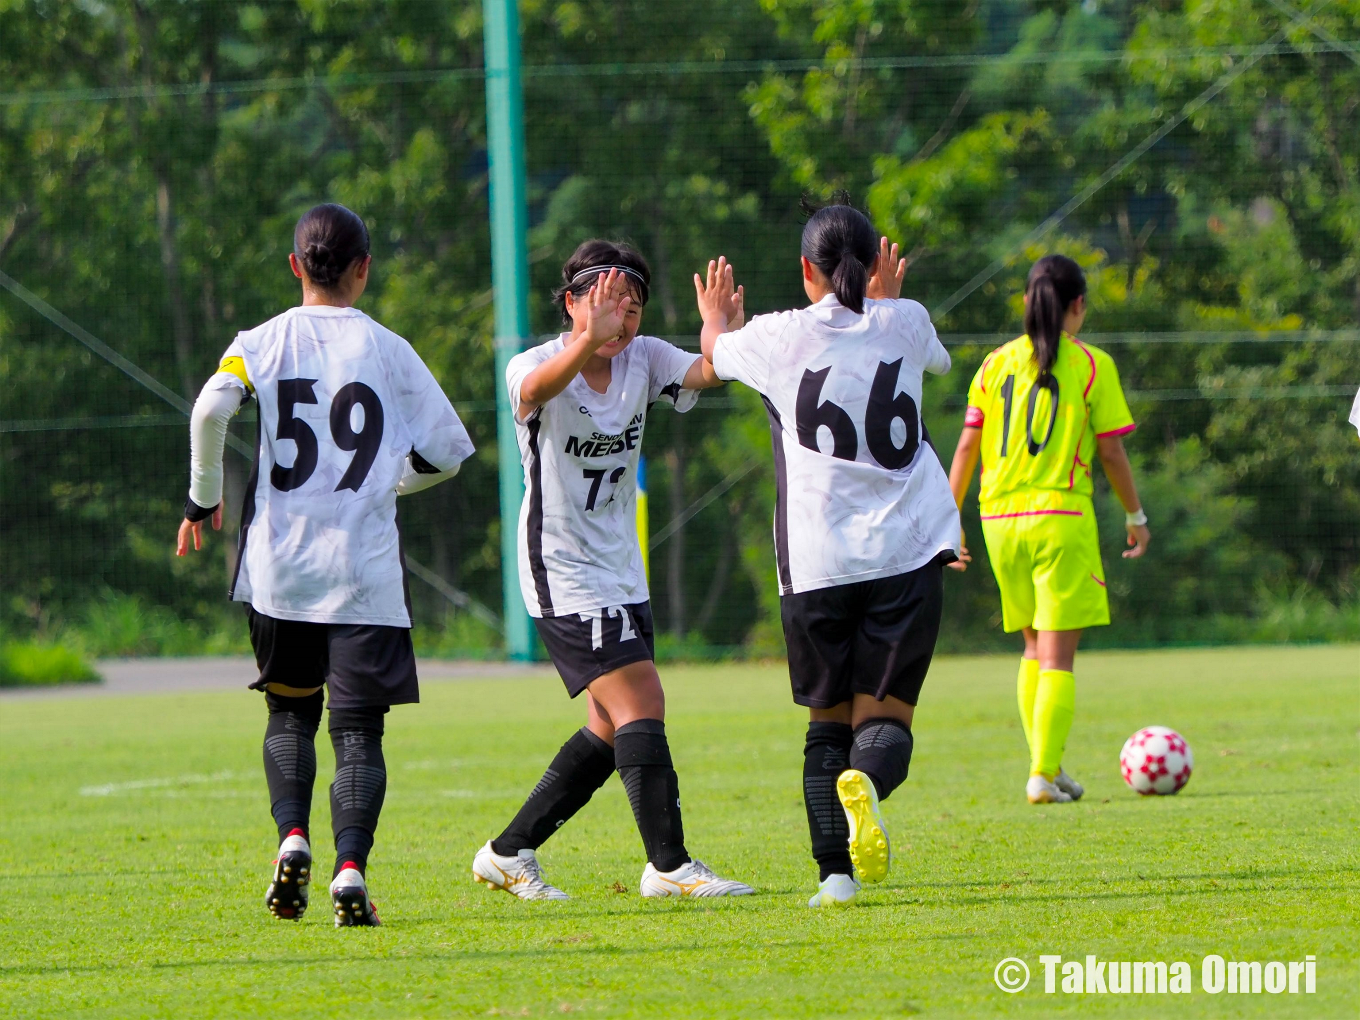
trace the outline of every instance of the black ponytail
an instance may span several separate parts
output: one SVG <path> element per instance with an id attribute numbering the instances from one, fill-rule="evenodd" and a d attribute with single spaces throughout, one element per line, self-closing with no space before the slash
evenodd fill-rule
<path id="1" fill-rule="evenodd" d="M 832 196 L 832 203 L 814 211 L 803 229 L 801 254 L 829 278 L 838 300 L 843 306 L 859 314 L 863 314 L 870 269 L 877 255 L 877 237 L 868 218 L 849 204 L 849 196 L 841 190 Z M 802 208 L 809 209 L 805 199 Z"/>
<path id="2" fill-rule="evenodd" d="M 1086 293 L 1086 280 L 1080 267 L 1074 260 L 1062 255 L 1049 255 L 1038 260 L 1031 269 L 1027 280 L 1024 325 L 1032 344 L 1041 382 L 1049 378 L 1057 358 L 1063 320 L 1071 303 Z"/>
<path id="3" fill-rule="evenodd" d="M 333 289 L 354 262 L 369 255 L 370 243 L 368 231 L 362 219 L 348 208 L 338 204 L 329 203 L 315 206 L 302 216 L 296 225 L 294 239 L 294 252 L 313 285 L 324 290 Z"/>

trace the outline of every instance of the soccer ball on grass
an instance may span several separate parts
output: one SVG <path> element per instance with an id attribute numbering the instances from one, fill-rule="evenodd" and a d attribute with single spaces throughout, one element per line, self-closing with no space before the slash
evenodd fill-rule
<path id="1" fill-rule="evenodd" d="M 1184 738 L 1174 730 L 1161 726 L 1150 726 L 1137 731 L 1125 742 L 1120 755 L 1121 773 L 1127 785 L 1141 795 L 1168 795 L 1177 793 L 1189 780 L 1193 766 L 1193 755 Z"/>

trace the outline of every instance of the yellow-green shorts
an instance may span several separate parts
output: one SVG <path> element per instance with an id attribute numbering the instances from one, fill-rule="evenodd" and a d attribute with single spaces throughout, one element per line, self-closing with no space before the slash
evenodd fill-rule
<path id="1" fill-rule="evenodd" d="M 1094 510 L 1090 500 L 1068 497 L 1055 507 L 1052 500 L 1037 500 L 1051 505 L 1040 509 L 1021 509 L 1013 499 L 1002 505 L 982 508 L 982 526 L 988 554 L 1000 591 L 1005 632 L 1013 632 L 1027 627 L 1040 631 L 1065 631 L 1110 624 L 1110 615 Z"/>

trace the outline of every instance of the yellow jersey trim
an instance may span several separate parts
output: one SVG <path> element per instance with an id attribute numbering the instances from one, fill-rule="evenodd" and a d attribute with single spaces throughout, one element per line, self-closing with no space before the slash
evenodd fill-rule
<path id="1" fill-rule="evenodd" d="M 223 359 L 219 366 L 218 371 L 230 374 L 238 378 L 250 393 L 254 393 L 254 387 L 248 377 L 243 359 L 237 355 Z"/>

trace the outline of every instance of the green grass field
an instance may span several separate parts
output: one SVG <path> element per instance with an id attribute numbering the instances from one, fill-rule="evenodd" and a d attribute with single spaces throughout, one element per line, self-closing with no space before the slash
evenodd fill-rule
<path id="1" fill-rule="evenodd" d="M 1360 893 L 1356 873 L 1360 791 L 1360 648 L 1330 647 L 1085 654 L 1078 660 L 1078 718 L 1065 763 L 1089 790 L 1080 805 L 1031 807 L 1022 798 L 1027 759 L 1014 705 L 1014 659 L 993 657 L 939 659 L 922 694 L 911 778 L 884 806 L 897 851 L 894 874 L 848 911 L 814 912 L 803 906 L 815 883 L 799 786 L 804 714 L 790 703 L 782 666 L 667 669 L 669 731 L 680 775 L 689 849 L 724 873 L 750 881 L 759 895 L 721 904 L 642 901 L 635 892 L 644 857 L 617 778 L 540 853 L 549 878 L 574 896 L 570 903 L 526 904 L 473 884 L 468 869 L 474 850 L 503 825 L 583 713 L 551 678 L 428 683 L 423 705 L 393 710 L 388 730 L 389 795 L 369 876 L 385 927 L 334 931 L 324 895 L 300 924 L 272 921 L 261 903 L 274 844 L 260 761 L 264 708 L 249 692 L 0 702 L 0 1017 L 415 1017 L 548 1015 L 758 1017 L 1032 1016 L 1353 1017 L 1360 1013 Z M 1038 955 L 1190 962 L 1194 993 L 1162 996 L 1044 994 Z M 1196 753 L 1195 777 L 1179 797 L 1140 799 L 1121 785 L 1116 756 L 1127 734 L 1152 722 L 1180 728 Z M 1212 995 L 1200 990 L 1200 959 L 1210 953 L 1247 961 L 1318 959 L 1316 995 Z M 331 866 L 325 791 L 334 761 L 323 741 L 315 818 L 320 870 Z M 1002 994 L 992 968 L 1009 956 L 1024 958 L 1035 975 L 1025 992 Z"/>

